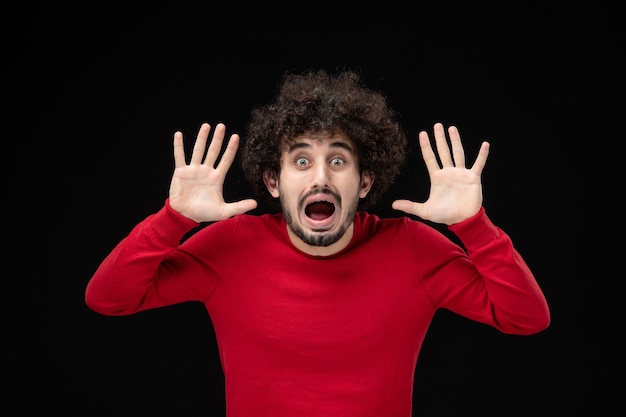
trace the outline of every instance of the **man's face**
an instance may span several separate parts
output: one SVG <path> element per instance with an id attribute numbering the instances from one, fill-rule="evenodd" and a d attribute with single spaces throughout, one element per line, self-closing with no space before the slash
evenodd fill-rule
<path id="1" fill-rule="evenodd" d="M 279 197 L 292 242 L 301 250 L 316 255 L 328 255 L 343 249 L 350 241 L 353 231 L 353 221 L 360 198 L 366 197 L 374 179 L 366 174 L 360 175 L 356 151 L 352 143 L 342 135 L 326 136 L 314 136 L 304 135 L 297 138 L 281 155 L 281 169 L 278 179 L 270 178 L 267 174 L 264 178 L 268 189 L 273 197 Z"/>

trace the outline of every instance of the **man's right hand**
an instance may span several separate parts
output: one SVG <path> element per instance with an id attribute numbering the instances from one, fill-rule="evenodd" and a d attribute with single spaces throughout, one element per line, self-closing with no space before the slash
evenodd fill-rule
<path id="1" fill-rule="evenodd" d="M 246 199 L 231 203 L 226 203 L 223 196 L 223 187 L 226 175 L 234 160 L 239 144 L 240 137 L 236 134 L 231 135 L 226 148 L 217 166 L 215 164 L 220 154 L 226 129 L 225 125 L 221 123 L 217 124 L 207 151 L 207 142 L 211 126 L 207 123 L 203 123 L 200 128 L 193 149 L 190 163 L 187 165 L 183 143 L 183 136 L 180 131 L 176 132 L 173 140 L 175 168 L 169 190 L 169 203 L 173 209 L 192 220 L 199 222 L 209 222 L 221 220 L 249 211 L 257 207 L 257 202 L 253 199 Z"/>

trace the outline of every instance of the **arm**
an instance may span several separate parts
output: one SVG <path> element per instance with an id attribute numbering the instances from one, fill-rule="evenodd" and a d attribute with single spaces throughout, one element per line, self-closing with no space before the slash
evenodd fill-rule
<path id="1" fill-rule="evenodd" d="M 534 334 L 547 328 L 550 322 L 550 312 L 545 298 L 531 270 L 514 246 L 512 241 L 506 233 L 491 222 L 483 207 L 476 215 L 462 222 L 453 225 L 448 228 L 459 237 L 465 246 L 469 261 L 452 266 L 448 274 L 450 280 L 443 307 L 469 318 L 493 326 L 504 333 L 523 335 Z"/>
<path id="2" fill-rule="evenodd" d="M 450 262 L 439 272 L 447 276 L 441 301 L 441 306 L 469 318 L 493 326 L 506 333 L 531 334 L 543 330 L 549 325 L 550 315 L 545 298 L 528 266 L 514 247 L 509 236 L 490 221 L 482 205 L 482 193 L 481 176 L 489 151 L 489 143 L 483 142 L 476 160 L 470 169 L 465 168 L 465 157 L 458 130 L 454 127 L 448 128 L 451 150 L 447 143 L 443 126 L 438 122 L 434 127 L 435 142 L 441 165 L 437 160 L 427 132 L 419 132 L 420 145 L 431 182 L 431 190 L 427 201 L 422 203 L 399 199 L 392 204 L 394 208 L 430 221 L 447 225 L 461 240 L 466 248 L 470 263 L 462 262 Z"/>
<path id="3" fill-rule="evenodd" d="M 196 299 L 211 290 L 211 279 L 199 280 L 198 276 L 205 276 L 204 266 L 190 255 L 177 249 L 181 240 L 185 234 L 203 222 L 223 220 L 256 207 L 256 201 L 251 199 L 230 203 L 224 201 L 222 190 L 226 174 L 234 159 L 239 141 L 237 134 L 232 136 L 218 164 L 216 165 L 222 146 L 225 129 L 223 124 L 217 124 L 212 140 L 204 157 L 210 126 L 206 123 L 201 126 L 189 165 L 185 160 L 182 133 L 176 132 L 174 136 L 174 148 L 175 170 L 171 181 L 169 197 L 163 208 L 140 223 L 120 242 L 102 262 L 87 285 L 85 299 L 88 306 L 95 311 L 109 315 L 121 315 L 184 301 Z"/>

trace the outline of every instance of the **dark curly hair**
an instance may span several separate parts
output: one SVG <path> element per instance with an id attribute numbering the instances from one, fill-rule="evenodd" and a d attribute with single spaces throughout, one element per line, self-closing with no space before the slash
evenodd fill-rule
<path id="1" fill-rule="evenodd" d="M 274 103 L 253 108 L 246 133 L 243 137 L 241 160 L 242 169 L 255 194 L 269 203 L 270 207 L 278 207 L 278 202 L 268 193 L 263 180 L 263 172 L 279 177 L 282 150 L 298 135 L 322 133 L 329 134 L 342 133 L 352 141 L 356 147 L 360 172 L 370 172 L 376 176 L 373 185 L 367 196 L 359 201 L 359 209 L 364 209 L 376 203 L 392 184 L 406 160 L 407 144 L 406 134 L 398 121 L 395 111 L 390 108 L 384 95 L 363 86 L 359 74 L 349 70 L 344 70 L 333 75 L 323 70 L 308 70 L 299 74 L 285 72 Z"/>

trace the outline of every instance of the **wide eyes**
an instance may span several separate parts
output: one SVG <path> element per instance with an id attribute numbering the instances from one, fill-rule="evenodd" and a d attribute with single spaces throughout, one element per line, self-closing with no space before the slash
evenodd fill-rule
<path id="1" fill-rule="evenodd" d="M 308 159 L 304 157 L 300 157 L 295 160 L 295 163 L 297 167 L 307 167 L 310 163 Z M 330 165 L 331 165 L 335 167 L 339 167 L 345 164 L 345 163 L 344 159 L 340 158 L 334 158 L 330 160 Z"/>

